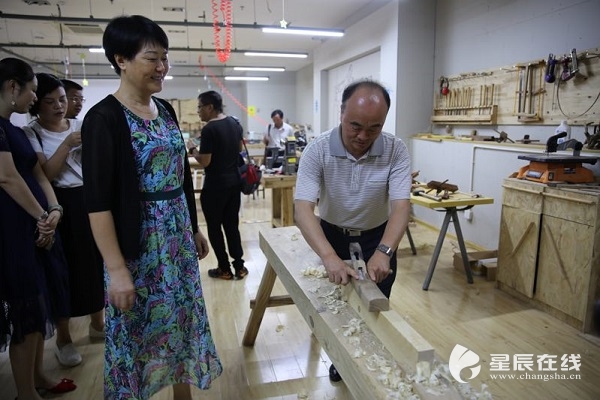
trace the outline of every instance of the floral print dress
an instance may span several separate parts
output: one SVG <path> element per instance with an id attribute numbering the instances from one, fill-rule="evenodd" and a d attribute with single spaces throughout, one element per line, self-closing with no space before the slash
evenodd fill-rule
<path id="1" fill-rule="evenodd" d="M 137 293 L 133 310 L 122 312 L 107 302 L 106 317 L 105 385 L 105 399 L 147 399 L 163 388 L 174 384 L 186 383 L 205 390 L 222 371 L 222 366 L 217 354 L 210 330 L 201 284 L 197 255 L 185 195 L 182 191 L 176 198 L 164 200 L 142 201 L 141 254 L 139 259 L 127 261 Z M 140 192 L 159 192 L 159 195 L 179 189 L 183 185 L 185 145 L 176 123 L 163 105 L 156 101 L 160 114 L 156 120 L 144 120 L 124 108 L 131 134 Z M 110 280 L 105 271 L 105 282 Z"/>

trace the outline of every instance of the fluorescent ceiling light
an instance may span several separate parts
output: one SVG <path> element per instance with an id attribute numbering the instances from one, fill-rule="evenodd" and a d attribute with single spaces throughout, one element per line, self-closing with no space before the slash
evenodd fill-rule
<path id="1" fill-rule="evenodd" d="M 239 71 L 262 71 L 277 72 L 281 72 L 285 71 L 285 68 L 281 67 L 233 67 L 234 70 Z"/>
<path id="2" fill-rule="evenodd" d="M 244 55 L 247 56 L 254 56 L 275 57 L 296 58 L 306 58 L 309 56 L 305 53 L 289 53 L 269 52 L 245 52 Z"/>
<path id="3" fill-rule="evenodd" d="M 299 35 L 317 36 L 338 37 L 344 37 L 344 32 L 340 30 L 320 30 L 316 29 L 296 28 L 277 28 L 263 27 L 261 32 L 270 33 L 290 34 Z"/>
<path id="4" fill-rule="evenodd" d="M 94 53 L 103 53 L 105 52 L 103 48 L 89 48 L 89 52 Z"/>
<path id="5" fill-rule="evenodd" d="M 168 75 L 164 77 L 164 80 L 172 80 L 173 78 L 173 76 L 169 75 Z"/>
<path id="6" fill-rule="evenodd" d="M 224 80 L 237 81 L 267 81 L 270 79 L 267 77 L 263 77 L 265 76 L 259 77 L 254 77 L 236 76 L 225 76 Z"/>

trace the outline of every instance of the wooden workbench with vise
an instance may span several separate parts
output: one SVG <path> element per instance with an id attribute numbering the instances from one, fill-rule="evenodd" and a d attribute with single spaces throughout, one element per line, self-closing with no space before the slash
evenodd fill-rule
<path id="1" fill-rule="evenodd" d="M 419 398 L 424 399 L 462 399 L 447 373 L 431 381 L 427 378 L 438 363 L 432 346 L 399 315 L 394 310 L 369 312 L 363 297 L 349 284 L 342 290 L 317 271 L 325 272 L 320 259 L 307 244 L 297 227 L 292 226 L 260 231 L 260 247 L 268 260 L 255 300 L 251 301 L 252 310 L 243 339 L 244 346 L 253 346 L 267 307 L 295 304 L 315 336 L 339 371 L 355 399 Z M 270 296 L 276 277 L 281 280 L 290 296 Z"/>

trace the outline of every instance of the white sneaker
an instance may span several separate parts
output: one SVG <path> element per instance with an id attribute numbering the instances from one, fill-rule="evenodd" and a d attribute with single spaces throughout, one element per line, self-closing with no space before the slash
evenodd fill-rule
<path id="1" fill-rule="evenodd" d="M 95 329 L 90 322 L 88 332 L 90 338 L 93 339 L 105 339 L 105 332 L 104 330 L 100 331 Z"/>
<path id="2" fill-rule="evenodd" d="M 60 364 L 65 367 L 73 367 L 80 364 L 82 362 L 82 358 L 73 344 L 70 343 L 65 345 L 61 348 L 55 347 L 55 354 Z"/>

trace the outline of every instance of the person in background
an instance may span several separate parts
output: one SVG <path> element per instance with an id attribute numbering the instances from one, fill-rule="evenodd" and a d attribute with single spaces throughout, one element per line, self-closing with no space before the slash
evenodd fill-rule
<path id="1" fill-rule="evenodd" d="M 199 230 L 190 168 L 187 157 L 185 143 L 173 108 L 167 101 L 152 96 L 162 90 L 164 79 L 168 72 L 168 38 L 160 26 L 146 17 L 134 15 L 116 17 L 109 22 L 103 34 L 105 55 L 119 77 L 119 88 L 95 105 L 85 115 L 82 130 L 84 196 L 94 237 L 105 263 L 105 279 L 109 301 L 106 308 L 106 324 L 104 398 L 110 400 L 147 399 L 165 387 L 172 386 L 175 400 L 191 400 L 191 384 L 205 390 L 223 371 L 214 345 L 202 290 L 198 262 L 208 254 L 208 242 Z"/>
<path id="2" fill-rule="evenodd" d="M 55 229 L 61 217 L 62 210 L 27 138 L 21 129 L 9 122 L 12 113 L 26 113 L 35 102 L 37 81 L 31 66 L 19 59 L 5 58 L 0 61 L 0 351 L 5 351 L 8 345 L 10 361 L 19 399 L 34 400 L 42 399 L 36 388 L 54 393 L 62 393 L 75 390 L 76 386 L 71 379 L 54 380 L 43 371 L 44 340 L 54 336 L 54 323 L 60 318 L 68 316 L 68 277 L 58 235 L 55 236 Z"/>
<path id="3" fill-rule="evenodd" d="M 83 199 L 83 181 L 81 167 L 81 121 L 65 118 L 65 112 L 69 106 L 63 83 L 56 76 L 44 73 L 37 73 L 38 86 L 36 92 L 37 100 L 28 112 L 35 118 L 28 126 L 23 127 L 45 173 L 53 188 L 59 202 L 64 207 L 64 216 L 58 227 L 61 237 L 69 271 L 70 301 L 70 317 L 90 315 L 91 321 L 88 328 L 90 339 L 104 339 L 104 298 L 103 265 L 101 257 L 95 245 Z M 73 344 L 69 326 L 69 317 L 58 321 L 55 353 L 60 364 L 66 367 L 78 365 L 83 359 Z"/>
<path id="4" fill-rule="evenodd" d="M 263 159 L 263 163 L 268 170 L 276 169 L 281 167 L 283 158 L 285 151 L 286 138 L 290 136 L 294 136 L 294 131 L 292 127 L 283 121 L 283 112 L 277 108 L 271 114 L 271 118 L 274 124 L 268 124 L 267 131 L 263 138 L 263 142 L 265 145 L 265 153 Z"/>
<path id="5" fill-rule="evenodd" d="M 198 112 L 201 120 L 207 122 L 201 133 L 202 138 L 199 151 L 193 146 L 189 152 L 205 170 L 205 178 L 200 199 L 207 226 L 209 239 L 218 261 L 218 268 L 208 269 L 208 275 L 213 278 L 218 278 L 226 280 L 236 279 L 241 280 L 249 273 L 244 265 L 242 244 L 239 229 L 239 213 L 241 202 L 241 178 L 238 170 L 240 155 L 243 145 L 243 129 L 237 120 L 224 114 L 222 98 L 216 91 L 208 91 L 198 95 Z M 225 245 L 222 228 L 227 239 L 227 248 L 233 261 L 234 274 L 231 271 L 231 266 Z"/>
<path id="6" fill-rule="evenodd" d="M 83 87 L 77 83 L 71 80 L 65 79 L 61 79 L 66 93 L 66 97 L 68 101 L 68 106 L 65 118 L 70 119 L 76 119 L 82 109 L 85 99 L 83 96 Z"/>
<path id="7" fill-rule="evenodd" d="M 284 115 L 282 111 L 276 108 L 271 114 L 271 118 L 274 124 L 269 124 L 266 133 L 263 138 L 263 142 L 266 147 L 279 147 L 280 150 L 284 150 L 285 146 L 286 138 L 294 135 L 294 129 L 282 119 Z"/>
<path id="8" fill-rule="evenodd" d="M 306 241 L 322 260 L 330 282 L 346 285 L 350 278 L 358 279 L 357 272 L 342 260 L 350 260 L 349 244 L 356 241 L 360 244 L 366 264 L 367 279 L 374 280 L 385 296 L 389 297 L 396 275 L 396 250 L 408 225 L 410 208 L 411 172 L 409 155 L 405 144 L 393 135 L 382 131 L 390 105 L 390 96 L 383 86 L 373 81 L 365 80 L 350 84 L 342 93 L 340 125 L 320 135 L 306 146 L 299 164 L 295 194 L 295 220 Z M 335 382 L 342 379 L 333 363 L 329 370 L 330 379 Z M 320 218 L 313 212 L 317 203 Z"/>

